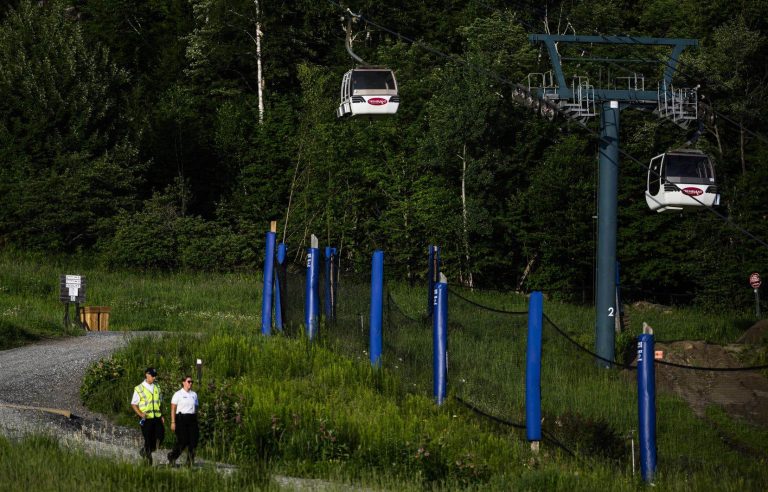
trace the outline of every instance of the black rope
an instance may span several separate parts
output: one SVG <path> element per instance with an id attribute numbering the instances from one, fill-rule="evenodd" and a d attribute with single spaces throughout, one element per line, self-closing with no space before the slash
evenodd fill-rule
<path id="1" fill-rule="evenodd" d="M 686 365 L 655 359 L 655 363 L 662 365 L 670 366 L 683 369 L 704 371 L 727 372 L 752 371 L 768 369 L 768 365 L 762 365 L 733 368 L 713 367 L 696 366 Z M 555 324 L 551 319 L 544 315 L 544 317 L 553 327 L 556 331 L 579 349 L 603 361 L 611 363 L 622 367 L 626 369 L 637 369 L 637 365 L 622 364 L 617 362 L 613 362 L 598 355 L 577 343 Z"/>
<path id="2" fill-rule="evenodd" d="M 422 319 L 418 319 L 413 317 L 409 315 L 400 307 L 391 294 L 391 292 L 387 291 L 387 298 L 389 302 L 390 306 L 394 306 L 394 307 L 399 313 L 403 317 L 412 322 L 417 323 L 422 323 L 425 321 Z"/>
<path id="3" fill-rule="evenodd" d="M 526 425 L 505 420 L 501 418 L 488 413 L 457 396 L 452 396 L 456 401 L 478 415 L 486 418 L 500 424 L 512 427 L 516 429 L 527 429 Z M 552 436 L 552 434 L 542 429 L 542 435 L 545 439 L 545 441 L 550 442 L 558 447 L 559 447 L 572 456 L 577 458 L 577 455 L 562 443 Z"/>
<path id="4" fill-rule="evenodd" d="M 503 314 L 516 315 L 527 315 L 529 311 L 513 311 L 503 310 L 480 304 L 467 298 L 456 292 L 456 291 L 449 287 L 449 293 L 457 297 L 470 304 L 483 309 L 494 312 Z"/>
<path id="5" fill-rule="evenodd" d="M 490 414 L 468 402 L 458 396 L 452 396 L 456 401 L 472 411 L 473 412 L 479 415 L 489 419 L 497 423 L 512 427 L 518 429 L 526 429 L 526 425 L 519 423 L 515 423 Z"/>
<path id="6" fill-rule="evenodd" d="M 554 323 L 553 321 L 544 314 L 544 319 L 548 321 L 559 334 L 565 338 L 572 344 L 579 349 L 592 356 L 602 361 L 628 369 L 632 370 L 637 369 L 637 366 L 626 364 L 621 363 L 604 358 L 584 347 L 574 340 Z"/>

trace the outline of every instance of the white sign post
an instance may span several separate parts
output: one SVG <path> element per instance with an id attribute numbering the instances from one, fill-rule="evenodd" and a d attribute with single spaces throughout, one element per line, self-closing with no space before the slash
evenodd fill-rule
<path id="1" fill-rule="evenodd" d="M 759 289 L 761 285 L 761 279 L 759 273 L 755 272 L 750 275 L 749 280 L 750 285 L 754 290 L 756 306 L 756 317 L 758 320 L 761 318 L 760 305 Z"/>
<path id="2" fill-rule="evenodd" d="M 64 304 L 65 310 L 64 323 L 65 327 L 70 327 L 69 306 L 70 302 L 75 304 L 74 323 L 79 326 L 83 327 L 80 317 L 79 306 L 86 302 L 86 288 L 87 286 L 86 277 L 82 275 L 67 275 L 61 274 L 59 278 L 60 289 L 59 294 L 60 301 Z"/>

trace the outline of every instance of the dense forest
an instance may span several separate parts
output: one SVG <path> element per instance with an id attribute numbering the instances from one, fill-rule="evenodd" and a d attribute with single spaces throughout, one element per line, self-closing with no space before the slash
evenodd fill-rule
<path id="1" fill-rule="evenodd" d="M 12 250 L 91 255 L 107 266 L 147 269 L 258 270 L 269 221 L 278 221 L 279 235 L 298 261 L 312 234 L 340 250 L 342 269 L 366 272 L 373 249 L 384 249 L 389 276 L 415 281 L 424 276 L 427 244 L 440 244 L 449 280 L 486 288 L 541 289 L 564 300 L 592 303 L 596 241 L 598 117 L 580 125 L 559 114 L 550 120 L 518 102 L 514 92 L 528 83 L 528 75 L 552 69 L 545 48 L 528 40 L 529 33 L 627 35 L 697 39 L 699 46 L 684 50 L 674 81 L 681 87 L 699 87 L 700 122 L 685 129 L 648 111 L 622 111 L 618 254 L 626 297 L 713 307 L 748 305 L 753 297 L 746 276 L 768 266 L 768 202 L 761 195 L 768 186 L 768 128 L 766 82 L 768 3 L 679 0 L 547 2 L 476 0 L 371 1 L 293 0 L 13 0 L 0 3 L 0 247 Z M 657 154 L 683 145 L 695 136 L 693 145 L 714 157 L 722 203 L 715 211 L 651 213 L 644 200 L 648 160 Z M 353 24 L 353 50 L 368 62 L 395 70 L 402 101 L 397 115 L 380 119 L 335 117 L 341 76 L 356 64 L 345 48 L 346 8 L 364 16 Z M 606 86 L 640 71 L 652 90 L 669 60 L 668 47 L 560 46 L 569 75 L 588 75 L 593 84 Z M 600 66 L 578 59 L 589 55 L 606 61 Z"/>

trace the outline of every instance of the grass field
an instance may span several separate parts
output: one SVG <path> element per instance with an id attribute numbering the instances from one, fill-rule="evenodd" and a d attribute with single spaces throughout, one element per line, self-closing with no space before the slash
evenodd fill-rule
<path id="1" fill-rule="evenodd" d="M 499 311 L 526 311 L 526 298 L 507 293 L 456 291 L 449 299 L 449 399 L 440 408 L 431 401 L 431 327 L 423 318 L 426 302 L 425 288 L 389 283 L 382 370 L 373 370 L 367 358 L 367 286 L 349 281 L 340 291 L 337 323 L 321 323 L 320 338 L 311 344 L 301 336 L 300 276 L 291 279 L 291 330 L 271 337 L 260 336 L 261 282 L 257 274 L 157 274 L 102 271 L 71 259 L 63 260 L 0 256 L 0 323 L 4 348 L 25 343 L 36 338 L 74 334 L 61 327 L 62 309 L 56 298 L 59 273 L 87 275 L 89 304 L 112 306 L 111 329 L 167 331 L 169 335 L 138 340 L 87 374 L 82 392 L 88 405 L 125 424 L 136 424 L 124 401 L 148 364 L 157 366 L 166 391 L 174 390 L 182 373 L 194 373 L 195 358 L 204 359 L 203 381 L 199 386 L 204 456 L 240 465 L 243 471 L 229 478 L 205 471 L 191 479 L 189 472 L 172 473 L 102 460 L 83 460 L 77 451 L 64 450 L 42 437 L 19 443 L 0 442 L 0 484 L 35 476 L 37 468 L 46 467 L 39 490 L 59 490 L 47 476 L 63 475 L 63 484 L 76 482 L 86 489 L 134 489 L 134 483 L 155 484 L 162 489 L 193 483 L 215 489 L 260 490 L 276 486 L 267 478 L 271 473 L 316 478 L 386 490 L 462 489 L 495 490 L 633 490 L 644 487 L 637 473 L 632 473 L 631 443 L 637 432 L 636 378 L 632 371 L 599 369 L 590 355 L 576 348 L 545 322 L 542 391 L 545 438 L 541 453 L 533 455 L 520 425 L 525 423 L 524 379 L 526 316 Z M 697 418 L 682 400 L 661 393 L 657 399 L 659 467 L 656 484 L 664 490 L 768 490 L 768 433 L 711 407 L 705 420 Z M 629 310 L 633 332 L 646 320 L 662 340 L 703 339 L 715 343 L 731 343 L 744 331 L 747 313 L 702 314 L 693 309 Z M 545 302 L 545 314 L 562 330 L 584 347 L 594 347 L 592 308 Z M 631 333 L 617 339 L 617 354 L 634 342 Z"/>

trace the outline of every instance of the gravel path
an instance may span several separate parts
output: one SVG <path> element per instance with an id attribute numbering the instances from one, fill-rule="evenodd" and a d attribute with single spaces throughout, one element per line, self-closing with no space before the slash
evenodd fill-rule
<path id="1" fill-rule="evenodd" d="M 85 336 L 52 340 L 0 352 L 0 434 L 12 439 L 18 439 L 30 434 L 45 434 L 54 437 L 64 446 L 83 450 L 89 454 L 126 461 L 140 462 L 141 458 L 138 451 L 143 442 L 139 428 L 114 425 L 102 415 L 87 410 L 80 402 L 79 392 L 83 377 L 88 366 L 127 344 L 131 337 L 152 335 L 159 336 L 159 332 L 88 332 Z M 367 490 L 320 480 L 304 479 L 276 475 L 272 478 L 279 487 L 291 490 Z M 194 466 L 211 466 L 224 475 L 232 474 L 236 468 L 229 464 L 208 462 L 198 458 Z M 166 449 L 153 453 L 154 464 L 162 466 L 167 464 Z M 33 408 L 19 408 L 20 406 L 66 410 L 71 413 L 70 417 Z M 125 395 L 127 406 L 130 395 Z"/>
<path id="2" fill-rule="evenodd" d="M 31 433 L 52 435 L 64 445 L 79 447 L 88 453 L 134 461 L 139 460 L 138 450 L 142 441 L 139 429 L 114 425 L 102 415 L 87 410 L 80 402 L 79 392 L 83 377 L 88 366 L 127 344 L 131 337 L 153 334 L 149 332 L 89 332 L 84 336 L 50 340 L 0 352 L 0 433 L 15 440 Z M 49 408 L 63 410 L 73 414 L 69 417 L 34 408 Z M 156 462 L 162 462 L 166 453 L 156 453 Z M 127 406 L 129 395 L 125 398 Z"/>
<path id="3" fill-rule="evenodd" d="M 67 410 L 80 417 L 101 420 L 99 416 L 90 412 L 80 403 L 79 390 L 87 367 L 101 358 L 106 357 L 119 348 L 127 344 L 128 340 L 138 332 L 89 332 L 84 336 L 50 340 L 35 344 L 0 352 L 0 403 L 5 403 L 54 408 Z"/>

